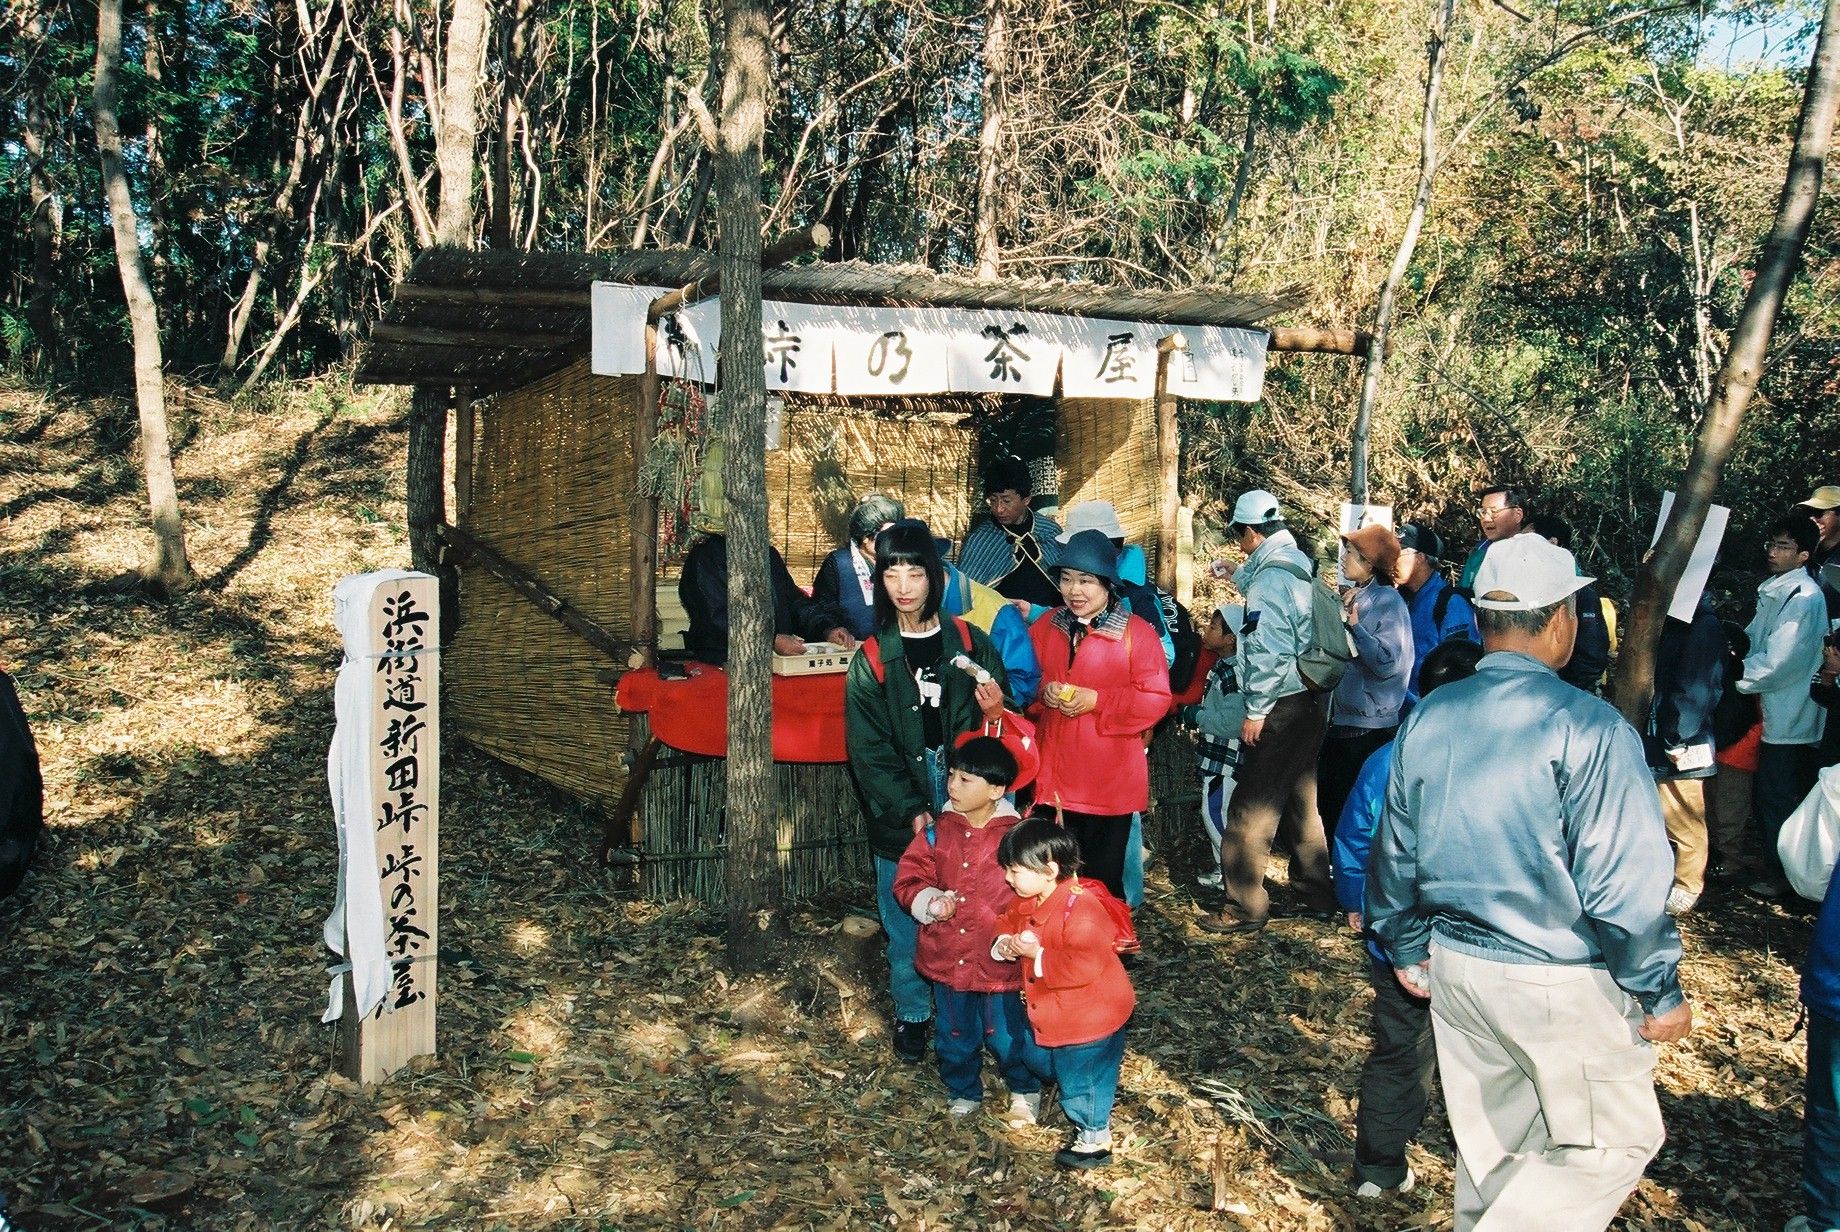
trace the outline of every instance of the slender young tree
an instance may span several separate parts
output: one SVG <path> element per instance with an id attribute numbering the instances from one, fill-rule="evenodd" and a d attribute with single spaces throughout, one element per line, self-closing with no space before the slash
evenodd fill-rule
<path id="1" fill-rule="evenodd" d="M 138 571 L 143 585 L 168 594 L 188 587 L 196 580 L 187 553 L 171 458 L 163 384 L 163 357 L 156 305 L 144 269 L 135 208 L 122 160 L 122 143 L 116 106 L 122 49 L 122 0 L 100 0 L 93 91 L 93 113 L 102 179 L 109 209 L 119 270 L 131 323 L 133 360 L 142 460 L 154 538 L 152 550 Z"/>
<path id="2" fill-rule="evenodd" d="M 1778 315 L 1801 258 L 1820 193 L 1840 92 L 1840 0 L 1827 0 L 1809 71 L 1798 126 L 1773 225 L 1767 238 L 1672 507 L 1652 554 L 1638 571 L 1630 618 L 1617 674 L 1616 704 L 1633 725 L 1644 726 L 1653 692 L 1656 653 L 1669 602 L 1692 553 L 1765 364 Z"/>
<path id="3" fill-rule="evenodd" d="M 724 0 L 723 75 L 715 168 L 722 338 L 718 366 L 723 427 L 730 635 L 726 807 L 726 883 L 729 961 L 738 971 L 765 971 L 779 955 L 787 930 L 783 914 L 779 806 L 772 764 L 770 646 L 773 635 L 768 540 L 764 486 L 765 390 L 761 348 L 761 173 L 770 66 L 768 12 L 762 0 Z"/>
<path id="4" fill-rule="evenodd" d="M 1368 497 L 1368 441 L 1372 415 L 1389 346 L 1390 332 L 1399 286 L 1408 271 L 1428 210 L 1439 161 L 1437 119 L 1454 0 L 1434 0 L 1432 24 L 1427 44 L 1425 96 L 1420 129 L 1420 170 L 1413 204 L 1393 262 L 1381 290 L 1374 317 L 1361 394 L 1353 430 L 1350 457 L 1351 498 L 1355 504 L 1365 504 Z"/>
<path id="5" fill-rule="evenodd" d="M 978 278 L 996 279 L 1000 273 L 1001 253 L 998 227 L 1006 121 L 1008 70 L 1008 23 L 1007 0 L 986 0 L 983 54 L 982 111 L 977 160 L 978 183 L 974 235 Z"/>

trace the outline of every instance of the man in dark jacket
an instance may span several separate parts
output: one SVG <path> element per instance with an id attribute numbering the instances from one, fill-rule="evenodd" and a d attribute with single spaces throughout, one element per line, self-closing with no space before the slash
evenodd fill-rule
<path id="1" fill-rule="evenodd" d="M 9 895 L 18 887 L 32 858 L 43 824 L 43 786 L 36 749 L 12 680 L 0 670 L 0 898 Z"/>
<path id="2" fill-rule="evenodd" d="M 1609 630 L 1603 616 L 1602 599 L 1592 583 L 1578 591 L 1576 596 L 1578 631 L 1571 659 L 1558 673 L 1561 679 L 1589 693 L 1597 693 L 1610 662 L 1610 643 Z M 1526 533 L 1535 533 L 1567 551 L 1572 551 L 1572 529 L 1566 521 L 1550 514 L 1537 514 L 1527 519 Z"/>
<path id="3" fill-rule="evenodd" d="M 678 592 L 689 619 L 689 629 L 685 634 L 686 645 L 694 659 L 720 666 L 726 662 L 728 647 L 728 570 L 725 535 L 710 535 L 693 547 L 685 559 Z M 780 553 L 769 545 L 769 565 L 774 607 L 774 651 L 781 654 L 799 654 L 807 642 L 828 642 L 850 650 L 856 643 L 833 609 L 806 596 L 794 582 Z"/>
<path id="4" fill-rule="evenodd" d="M 1726 638 L 1708 594 L 1703 591 L 1690 623 L 1667 617 L 1657 650 L 1654 693 L 1644 739 L 1647 761 L 1655 776 L 1668 835 L 1675 848 L 1675 877 L 1665 905 L 1669 914 L 1680 915 L 1692 909 L 1703 890 L 1708 857 L 1706 782 L 1716 774 L 1713 716 L 1723 689 Z"/>

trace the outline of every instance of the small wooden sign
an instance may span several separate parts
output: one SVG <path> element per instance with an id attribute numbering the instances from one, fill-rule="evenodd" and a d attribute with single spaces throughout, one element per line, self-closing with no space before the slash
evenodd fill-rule
<path id="1" fill-rule="evenodd" d="M 807 643 L 803 653 L 796 655 L 773 654 L 771 669 L 773 674 L 786 676 L 841 673 L 847 671 L 855 651 L 843 649 L 830 643 Z"/>
<path id="2" fill-rule="evenodd" d="M 342 579 L 334 594 L 346 651 L 336 688 L 337 725 L 329 766 L 340 845 L 339 900 L 325 927 L 326 940 L 349 960 L 339 969 L 343 996 L 335 992 L 327 1015 L 339 1017 L 339 1072 L 362 1083 L 381 1081 L 415 1057 L 435 1052 L 438 903 L 439 746 L 438 583 L 431 575 L 391 570 Z"/>

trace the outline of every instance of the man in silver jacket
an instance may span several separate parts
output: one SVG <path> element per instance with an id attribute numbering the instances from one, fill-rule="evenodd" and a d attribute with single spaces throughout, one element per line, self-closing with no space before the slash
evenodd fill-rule
<path id="1" fill-rule="evenodd" d="M 1674 863 L 1639 737 L 1610 705 L 1559 680 L 1576 635 L 1575 592 L 1593 579 L 1576 576 L 1572 554 L 1530 534 L 1495 543 L 1478 570 L 1476 603 L 1486 653 L 1473 677 L 1440 689 L 1403 725 L 1367 878 L 1366 916 L 1407 990 L 1430 996 L 1440 1075 L 1459 1156 L 1455 1226 L 1458 1232 L 1606 1228 L 1665 1137 L 1653 1083 L 1654 1043 L 1679 1040 L 1691 1030 L 1691 1012 L 1678 983 L 1680 940 L 1665 909 Z"/>

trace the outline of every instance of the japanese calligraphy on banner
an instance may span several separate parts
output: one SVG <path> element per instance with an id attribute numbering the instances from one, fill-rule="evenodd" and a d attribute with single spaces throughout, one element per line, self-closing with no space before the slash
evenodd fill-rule
<path id="1" fill-rule="evenodd" d="M 767 388 L 854 396 L 993 392 L 1048 396 L 1059 386 L 1066 397 L 1148 398 L 1154 394 L 1158 340 L 1179 331 L 1188 348 L 1171 356 L 1170 388 L 1182 397 L 1247 402 L 1261 397 L 1268 335 L 1264 330 L 1205 326 L 1178 326 L 1043 313 L 973 309 L 839 306 L 767 300 L 762 303 L 762 362 Z M 617 376 L 644 370 L 643 329 L 647 306 L 666 289 L 595 286 L 593 372 Z M 721 331 L 718 300 L 708 299 L 661 321 L 655 361 L 659 374 L 713 382 Z"/>
<path id="2" fill-rule="evenodd" d="M 327 764 L 340 853 L 336 902 L 322 929 L 326 945 L 348 961 L 334 968 L 324 1021 L 342 1020 L 341 1070 L 361 1082 L 379 1081 L 414 1057 L 434 1052 L 436 957 L 438 949 L 438 771 L 439 761 L 438 582 L 428 574 L 390 570 L 343 578 L 335 589 L 335 613 L 346 651 L 335 686 L 336 726 Z"/>

